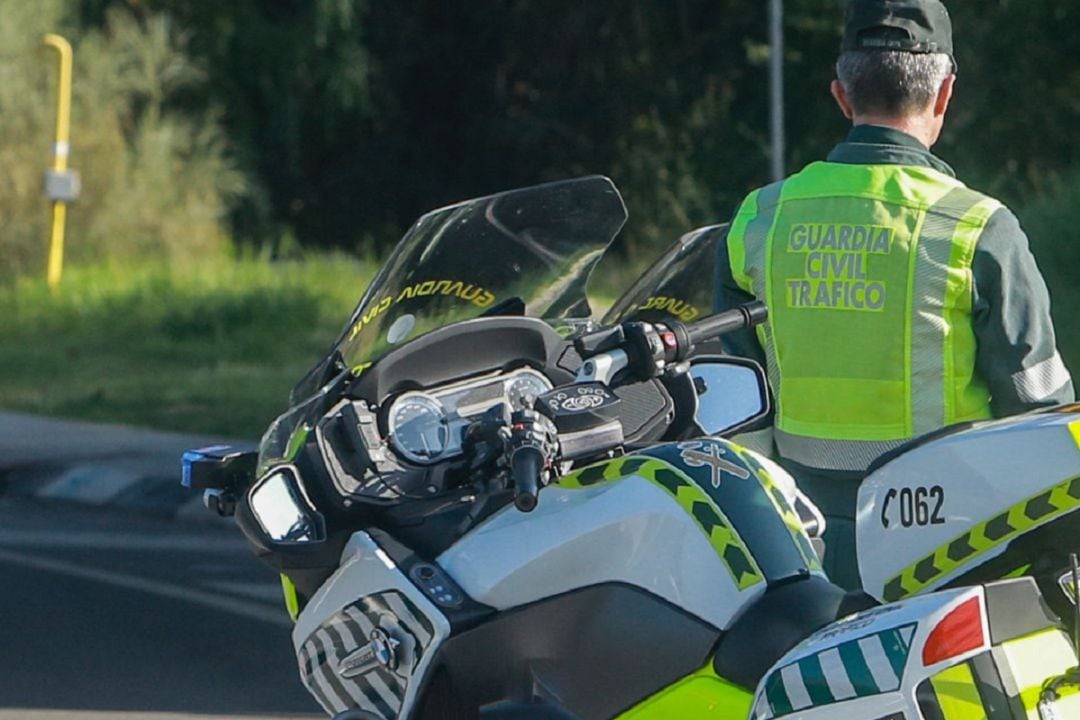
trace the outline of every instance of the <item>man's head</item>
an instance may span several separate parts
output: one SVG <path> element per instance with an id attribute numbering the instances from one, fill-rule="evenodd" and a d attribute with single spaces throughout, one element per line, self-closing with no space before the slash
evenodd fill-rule
<path id="1" fill-rule="evenodd" d="M 947 10 L 939 0 L 849 0 L 841 54 L 837 64 L 837 79 L 833 83 L 832 92 L 845 115 L 859 124 L 866 122 L 894 126 L 913 134 L 929 146 L 935 142 L 940 133 L 955 78 L 955 65 L 952 55 L 951 23 Z"/>

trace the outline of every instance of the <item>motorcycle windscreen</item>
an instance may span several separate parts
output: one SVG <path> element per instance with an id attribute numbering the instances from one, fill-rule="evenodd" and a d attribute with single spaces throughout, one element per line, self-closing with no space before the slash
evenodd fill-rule
<path id="1" fill-rule="evenodd" d="M 423 216 L 409 230 L 366 291 L 334 349 L 347 367 L 358 373 L 398 345 L 442 326 L 488 314 L 522 314 L 547 320 L 588 317 L 590 311 L 585 291 L 590 273 L 628 216 L 621 197 L 610 179 L 594 176 L 505 192 L 440 209 Z"/>
<path id="2" fill-rule="evenodd" d="M 612 306 L 603 319 L 603 324 L 609 326 L 632 320 L 660 322 L 674 318 L 683 322 L 690 322 L 712 314 L 714 301 L 715 257 L 719 241 L 726 236 L 729 224 L 702 227 L 684 235 L 641 276 Z"/>

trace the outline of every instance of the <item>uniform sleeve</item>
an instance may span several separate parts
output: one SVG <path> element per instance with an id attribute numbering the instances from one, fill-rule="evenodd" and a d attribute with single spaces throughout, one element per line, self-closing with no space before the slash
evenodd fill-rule
<path id="1" fill-rule="evenodd" d="M 996 418 L 1074 400 L 1074 389 L 1071 377 L 1058 352 L 1051 318 L 1049 293 L 1029 247 L 1028 240 L 1015 215 L 1004 207 L 993 215 L 980 238 L 973 261 L 974 287 L 973 322 L 978 345 L 975 369 L 987 383 L 991 396 L 991 409 Z"/>
<path id="2" fill-rule="evenodd" d="M 717 242 L 716 270 L 714 312 L 721 312 L 757 299 L 738 287 L 733 275 L 728 251 L 727 232 Z M 754 330 L 743 330 L 725 335 L 723 341 L 725 351 L 731 354 L 755 360 L 764 367 L 766 362 L 765 354 Z"/>

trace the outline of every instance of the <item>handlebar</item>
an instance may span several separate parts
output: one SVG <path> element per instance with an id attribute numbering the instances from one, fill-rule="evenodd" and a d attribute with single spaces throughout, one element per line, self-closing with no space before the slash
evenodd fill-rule
<path id="1" fill-rule="evenodd" d="M 527 445 L 516 449 L 511 456 L 511 476 L 514 489 L 514 503 L 518 510 L 525 512 L 531 512 L 537 506 L 540 474 L 545 463 L 544 453 L 537 446 Z"/>
<path id="2" fill-rule="evenodd" d="M 704 341 L 730 332 L 754 327 L 764 322 L 768 316 L 768 311 L 764 303 L 757 300 L 708 317 L 700 321 L 686 326 L 687 335 L 692 344 Z"/>

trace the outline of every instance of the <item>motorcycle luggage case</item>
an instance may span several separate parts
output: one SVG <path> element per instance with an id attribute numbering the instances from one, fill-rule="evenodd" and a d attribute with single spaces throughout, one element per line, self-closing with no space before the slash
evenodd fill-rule
<path id="1" fill-rule="evenodd" d="M 880 600 L 889 602 L 943 587 L 954 587 L 1022 575 L 1032 575 L 1058 617 L 1072 618 L 1073 592 L 1068 554 L 1080 551 L 1080 408 L 1080 403 L 1001 420 L 981 423 L 914 444 L 873 471 L 860 487 L 857 518 L 858 559 L 864 590 Z"/>

